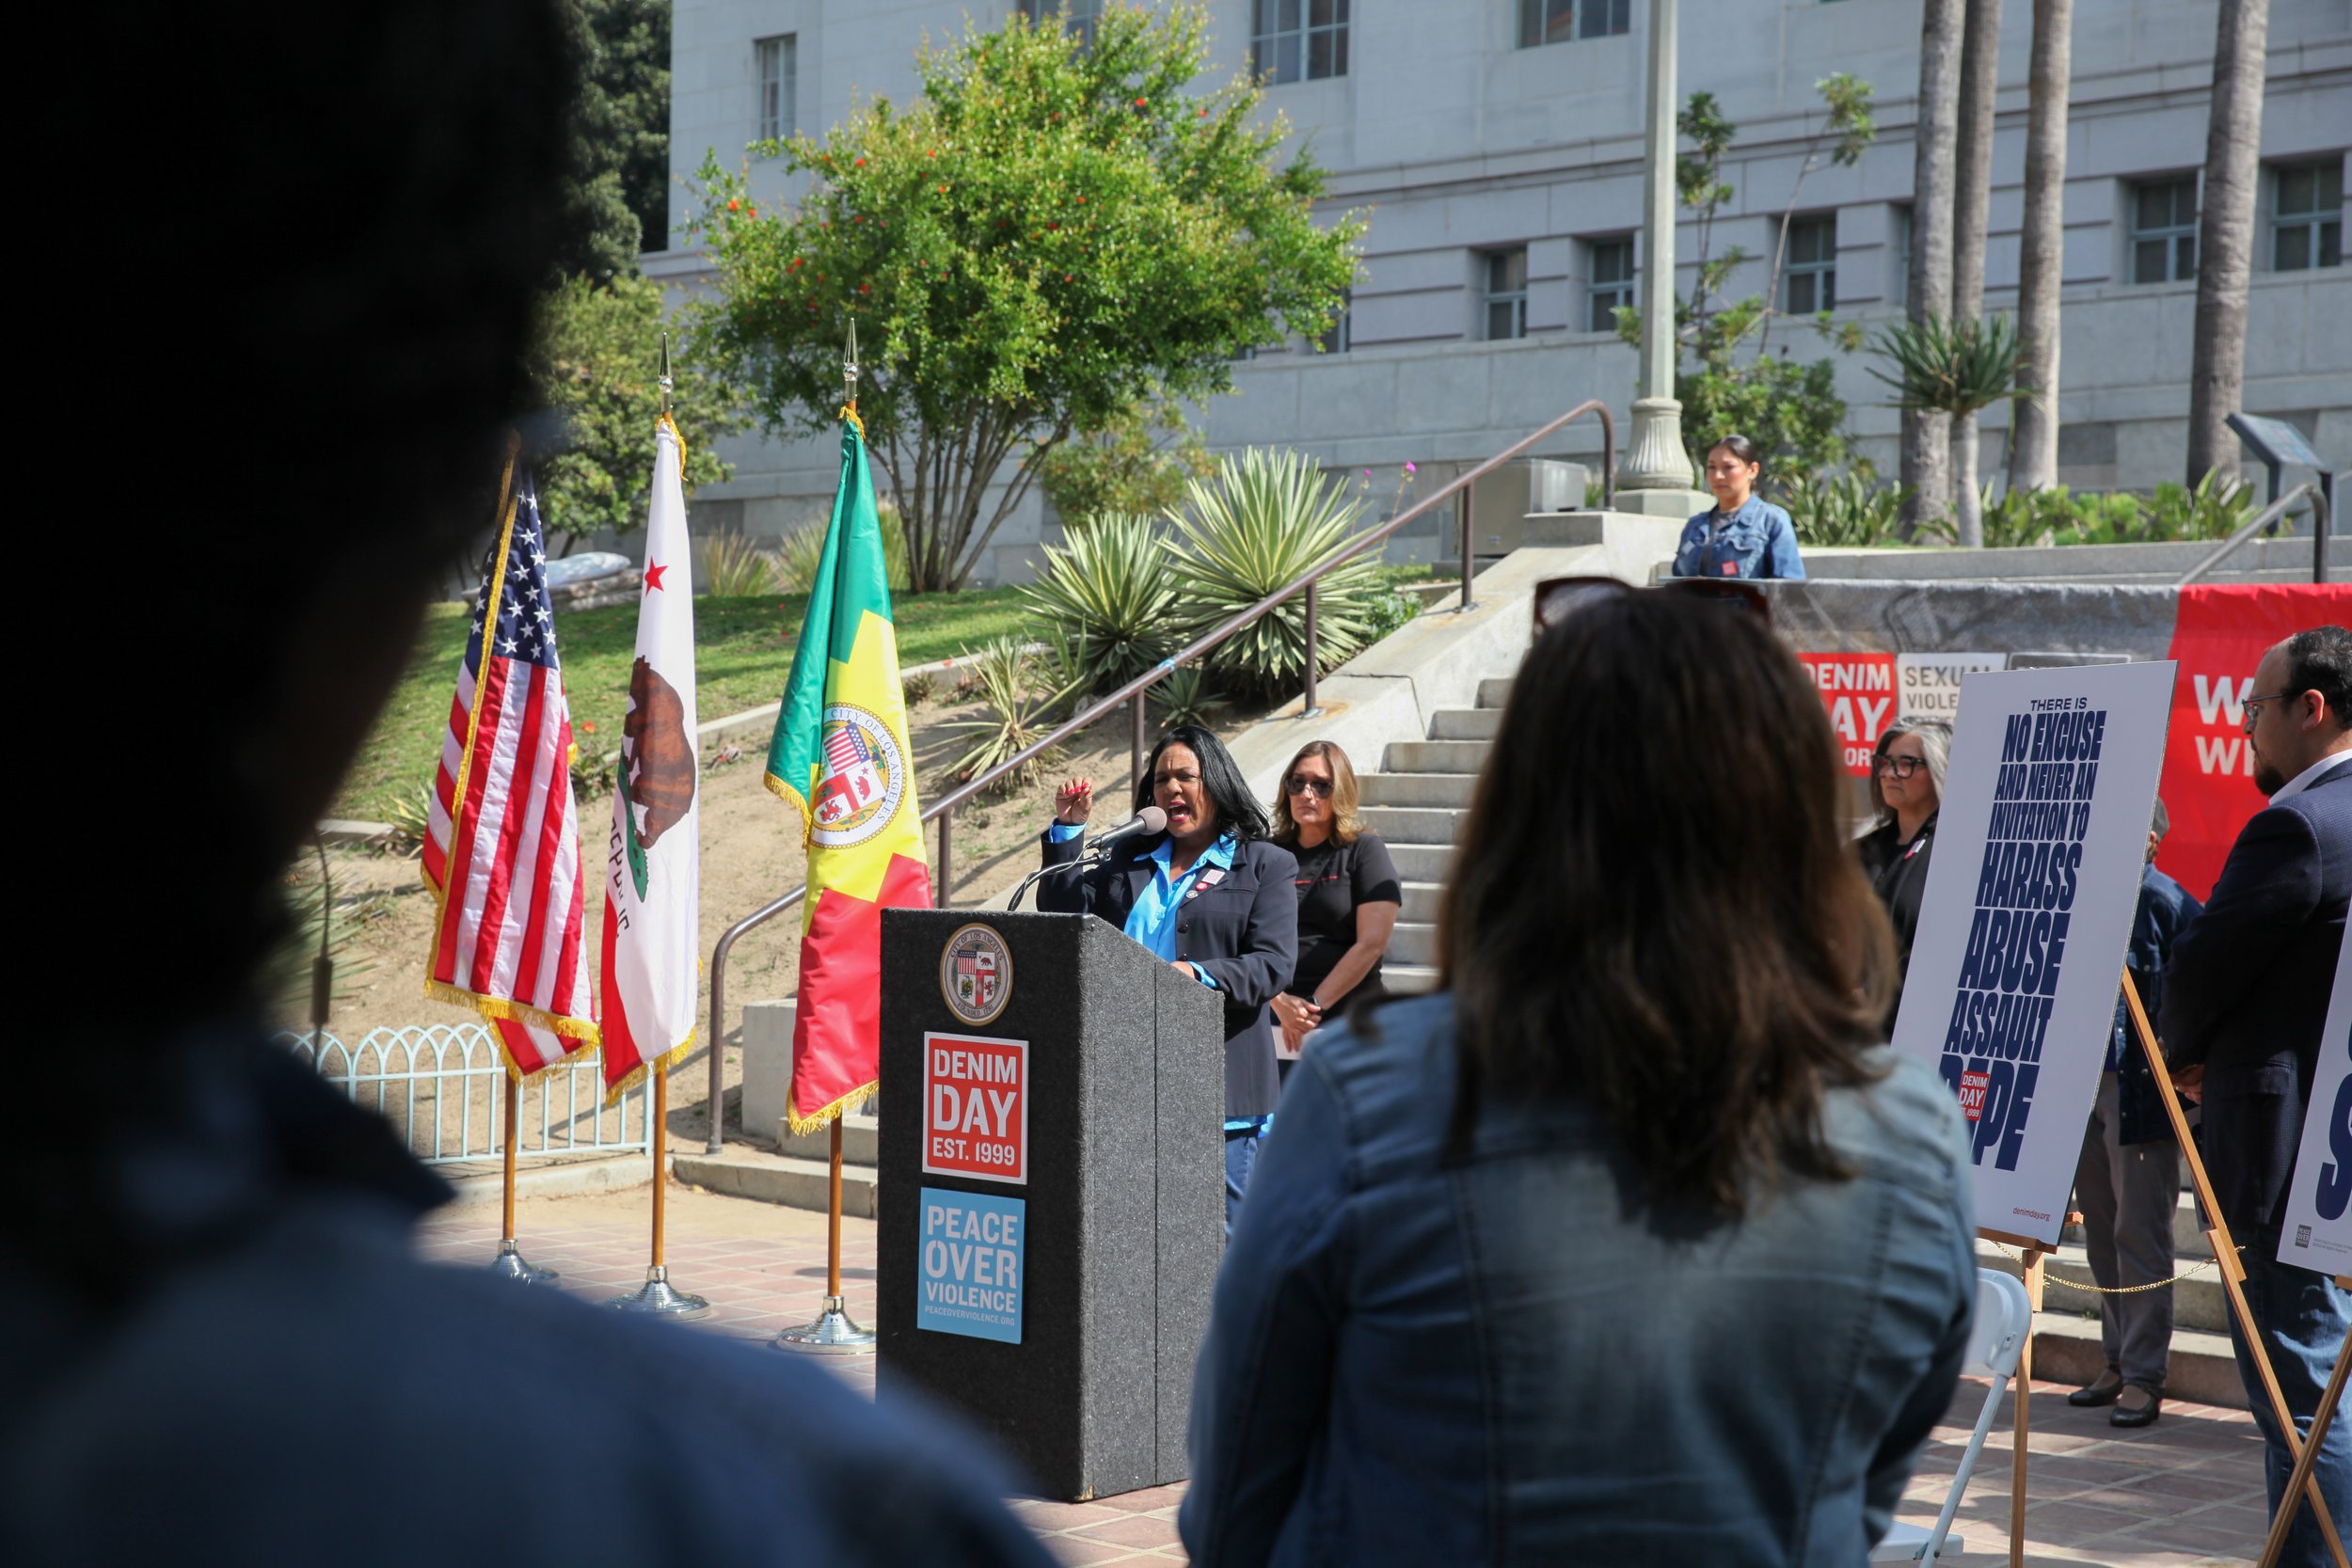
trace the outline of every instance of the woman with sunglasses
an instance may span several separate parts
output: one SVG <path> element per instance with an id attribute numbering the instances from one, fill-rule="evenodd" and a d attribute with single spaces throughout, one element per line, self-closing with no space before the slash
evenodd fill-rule
<path id="1" fill-rule="evenodd" d="M 1291 983 L 1271 1004 L 1279 1034 L 1279 1056 L 1294 1059 L 1307 1035 L 1348 1002 L 1383 996 L 1381 962 L 1401 910 L 1402 883 L 1383 840 L 1360 823 L 1357 777 L 1343 750 L 1327 740 L 1303 745 L 1286 769 L 1273 803 L 1273 841 L 1292 851 L 1297 862 L 1298 962 Z"/>
<path id="2" fill-rule="evenodd" d="M 1897 950 L 1896 988 L 1887 1017 L 1890 1026 L 1899 1003 L 1924 892 L 1952 736 L 1950 724 L 1939 720 L 1901 719 L 1881 735 L 1874 751 L 1868 792 L 1879 816 L 1877 825 L 1857 842 L 1862 863 L 1886 910 L 1895 932 Z"/>
<path id="3" fill-rule="evenodd" d="M 1933 1069 L 1880 1044 L 1892 942 L 1850 847 L 1833 735 L 1817 689 L 1762 620 L 1677 592 L 1598 594 L 1550 628 L 1520 666 L 1464 825 L 1438 926 L 1439 993 L 1356 1009 L 1317 1034 L 1296 1065 L 1218 1277 L 1194 1386 L 1181 1534 L 1195 1564 L 1415 1568 L 1429 1563 L 1860 1565 L 1882 1536 L 1955 1391 L 1978 1284 L 1965 1122 Z M 1704 718 L 1660 721 L 1705 693 Z"/>

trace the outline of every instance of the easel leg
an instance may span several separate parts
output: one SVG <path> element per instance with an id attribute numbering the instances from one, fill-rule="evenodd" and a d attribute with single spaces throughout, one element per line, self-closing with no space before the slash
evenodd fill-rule
<path id="1" fill-rule="evenodd" d="M 2343 1543 L 2305 1453 L 2310 1446 L 2302 1440 L 2244 1293 L 2245 1268 L 2224 1219 L 2202 1160 L 2179 1102 L 2169 1066 L 2155 1037 L 2131 971 L 2122 971 L 2122 993 L 2185 1162 L 2203 1212 L 2210 1223 L 2207 1234 L 2233 1313 L 2282 1434 L 2282 1440 L 2304 1479 L 2301 1493 L 2308 1497 L 2323 1536 L 2339 1568 L 2349 1568 Z M 2282 1498 L 2282 1507 L 2290 1516 L 2295 1510 Z"/>
<path id="2" fill-rule="evenodd" d="M 2312 1423 L 2282 1497 L 2280 1509 L 2272 1523 L 2258 1568 L 2275 1568 L 2300 1507 L 2304 1490 L 2312 1484 L 2316 1462 L 2332 1418 L 2338 1408 L 2352 1362 L 2344 1353 L 2348 1346 L 2340 1346 L 2334 1371 L 2315 1411 Z M 2344 1562 L 2342 1549 L 2337 1547 L 2337 1561 Z M 2339 1279 L 2339 1284 L 2352 1289 L 2352 1283 Z"/>
<path id="3" fill-rule="evenodd" d="M 2027 1331 L 2021 1345 L 2017 1369 L 2012 1384 L 2014 1419 L 2010 1558 L 2011 1568 L 2024 1568 L 2029 1417 L 2032 1367 L 2033 1336 L 2029 1318 Z M 2026 1254 L 2022 1277 L 2031 1311 L 2042 1309 L 2044 1289 L 2044 1252 L 2033 1249 Z"/>

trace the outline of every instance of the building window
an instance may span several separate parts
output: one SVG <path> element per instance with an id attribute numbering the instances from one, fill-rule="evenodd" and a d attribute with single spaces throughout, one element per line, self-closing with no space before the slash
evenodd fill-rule
<path id="1" fill-rule="evenodd" d="M 1483 258 L 1485 272 L 1485 338 L 1490 341 L 1523 339 L 1526 329 L 1527 256 L 1524 246 L 1486 253 Z"/>
<path id="2" fill-rule="evenodd" d="M 1782 310 L 1789 315 L 1809 315 L 1836 308 L 1836 219 L 1834 214 L 1797 218 L 1789 224 L 1784 276 Z"/>
<path id="3" fill-rule="evenodd" d="M 1274 84 L 1343 76 L 1347 71 L 1349 0 L 1254 0 L 1252 71 Z"/>
<path id="4" fill-rule="evenodd" d="M 792 34 L 755 40 L 755 52 L 758 85 L 758 140 L 776 140 L 794 135 L 797 128 L 796 111 L 797 38 Z"/>
<path id="5" fill-rule="evenodd" d="M 2343 165 L 2341 158 L 2324 162 L 2282 166 L 2275 170 L 2271 265 L 2278 272 L 2341 265 Z"/>
<path id="6" fill-rule="evenodd" d="M 1343 291 L 1331 326 L 1319 337 L 1318 341 L 1324 353 L 1343 354 L 1349 351 L 1351 341 L 1352 290 Z"/>
<path id="7" fill-rule="evenodd" d="M 1634 236 L 1629 235 L 1588 241 L 1588 330 L 1595 332 L 1613 331 L 1616 325 L 1615 310 L 1636 304 Z"/>
<path id="8" fill-rule="evenodd" d="M 1066 30 L 1078 38 L 1083 45 L 1089 46 L 1092 44 L 1104 0 L 1021 0 L 1017 9 L 1034 24 L 1044 24 L 1059 14 Z"/>
<path id="9" fill-rule="evenodd" d="M 2133 187 L 2130 234 L 2131 253 L 2131 281 L 2137 284 L 2187 280 L 2195 278 L 2198 215 L 2197 176 L 2189 175 L 2140 182 Z"/>
<path id="10" fill-rule="evenodd" d="M 1577 40 L 1626 34 L 1629 29 L 1630 0 L 1519 0 L 1519 47 L 1528 48 Z"/>

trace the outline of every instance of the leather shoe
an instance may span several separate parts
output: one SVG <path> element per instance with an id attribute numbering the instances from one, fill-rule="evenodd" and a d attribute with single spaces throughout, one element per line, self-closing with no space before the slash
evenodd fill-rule
<path id="1" fill-rule="evenodd" d="M 2139 1386 L 2129 1386 L 2130 1391 L 2141 1398 L 2127 1403 L 2120 1400 L 2109 1415 L 2109 1425 L 2119 1428 L 2139 1428 L 2153 1424 L 2159 1417 L 2162 1405 L 2161 1397 Z"/>
<path id="2" fill-rule="evenodd" d="M 2102 1373 L 2093 1384 L 2077 1389 L 2068 1395 L 2068 1402 L 2073 1406 L 2086 1408 L 2102 1406 L 2115 1402 L 2124 1386 L 2120 1374 L 2111 1369 Z"/>

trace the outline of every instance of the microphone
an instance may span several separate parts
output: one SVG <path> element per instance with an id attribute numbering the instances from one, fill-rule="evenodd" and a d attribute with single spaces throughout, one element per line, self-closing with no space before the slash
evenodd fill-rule
<path id="1" fill-rule="evenodd" d="M 1165 812 L 1157 806 L 1146 805 L 1129 822 L 1088 843 L 1085 847 L 1089 852 L 1096 852 L 1132 837 L 1159 833 L 1166 830 L 1168 818 Z"/>
<path id="2" fill-rule="evenodd" d="M 1078 869 L 1089 863 L 1088 857 L 1109 846 L 1136 836 L 1164 832 L 1168 822 L 1165 812 L 1156 806 L 1146 806 L 1130 821 L 1097 839 L 1083 844 L 1081 858 L 1033 870 L 1016 888 L 1008 902 L 1009 911 L 1018 911 L 1021 899 L 1031 885 L 1046 875 Z"/>

